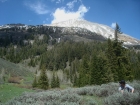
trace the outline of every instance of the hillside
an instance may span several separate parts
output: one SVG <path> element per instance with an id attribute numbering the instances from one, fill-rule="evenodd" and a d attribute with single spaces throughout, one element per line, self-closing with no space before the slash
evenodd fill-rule
<path id="1" fill-rule="evenodd" d="M 4 73 L 5 75 L 9 75 L 10 74 L 12 76 L 30 76 L 33 74 L 29 71 L 30 70 L 26 68 L 17 64 L 7 61 L 1 58 L 0 59 L 0 73 Z"/>

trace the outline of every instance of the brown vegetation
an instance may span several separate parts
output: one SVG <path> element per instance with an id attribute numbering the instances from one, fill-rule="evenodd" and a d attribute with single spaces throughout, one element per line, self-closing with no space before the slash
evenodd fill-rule
<path id="1" fill-rule="evenodd" d="M 24 78 L 20 77 L 10 77 L 8 80 L 9 83 L 15 83 L 20 84 L 20 81 Z"/>

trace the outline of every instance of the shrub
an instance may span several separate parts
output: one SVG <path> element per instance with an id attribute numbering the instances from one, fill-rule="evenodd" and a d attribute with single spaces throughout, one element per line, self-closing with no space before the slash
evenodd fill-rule
<path id="1" fill-rule="evenodd" d="M 129 84 L 134 87 L 134 93 L 140 93 L 140 81 L 134 81 L 131 83 Z"/>
<path id="2" fill-rule="evenodd" d="M 60 105 L 61 102 L 59 101 L 47 101 L 49 102 L 45 102 L 44 105 Z"/>
<path id="3" fill-rule="evenodd" d="M 79 95 L 88 95 L 98 97 L 96 96 L 102 97 L 104 97 L 100 99 L 102 100 L 103 99 L 104 104 L 102 105 L 140 105 L 140 82 L 138 81 L 133 81 L 132 83 L 128 83 L 135 88 L 135 90 L 133 94 L 132 93 L 124 92 L 124 94 L 118 92 L 118 83 L 114 83 L 104 84 L 100 86 L 88 86 L 80 88 L 70 88 L 63 90 L 48 90 L 40 92 L 32 93 L 25 93 L 21 96 L 14 99 L 8 103 L 6 104 L 9 105 L 29 105 L 27 104 L 36 105 L 41 105 L 39 104 L 46 105 L 86 105 L 97 105 L 97 102 L 93 99 L 94 100 L 90 99 L 90 98 L 85 101 L 85 99 L 81 96 Z"/>
<path id="4" fill-rule="evenodd" d="M 78 88 L 76 91 L 77 94 L 80 95 L 86 95 L 88 92 L 88 88 L 84 87 L 82 88 Z"/>
<path id="5" fill-rule="evenodd" d="M 73 102 L 69 102 L 65 101 L 67 102 L 63 102 L 58 105 L 81 105 L 79 103 Z"/>
<path id="6" fill-rule="evenodd" d="M 23 78 L 19 77 L 10 77 L 8 80 L 9 83 L 15 83 L 20 84 L 20 80 Z"/>
<path id="7" fill-rule="evenodd" d="M 76 88 L 75 91 L 78 95 L 88 95 L 92 96 L 95 95 L 101 97 L 105 97 L 113 94 L 117 92 L 118 92 L 118 88 L 115 88 L 119 86 L 118 85 L 117 83 L 107 83 L 109 84 L 104 84 L 100 86 L 99 85 L 95 86 L 88 86 L 80 88 Z"/>
<path id="8" fill-rule="evenodd" d="M 132 93 L 124 92 L 123 94 L 121 93 L 117 93 L 110 96 L 106 98 L 105 97 L 104 104 L 107 105 L 140 105 L 140 94 L 138 93 Z"/>
<path id="9" fill-rule="evenodd" d="M 98 105 L 96 101 L 94 100 L 90 100 L 92 99 L 88 100 L 86 105 Z"/>
<path id="10" fill-rule="evenodd" d="M 64 102 L 66 101 L 71 102 L 80 102 L 80 96 L 76 94 L 72 93 L 74 94 L 65 93 L 67 94 L 65 94 L 61 97 L 61 101 Z"/>

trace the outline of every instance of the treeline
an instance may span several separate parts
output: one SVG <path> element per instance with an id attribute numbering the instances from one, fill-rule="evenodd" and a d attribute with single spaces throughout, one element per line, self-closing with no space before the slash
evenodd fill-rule
<path id="1" fill-rule="evenodd" d="M 87 43 L 81 42 L 76 42 L 70 41 L 62 42 L 58 44 L 55 44 L 52 49 L 47 49 L 48 45 L 46 41 L 47 37 L 45 38 L 44 36 L 43 40 L 40 40 L 36 39 L 33 44 L 28 44 L 24 46 L 20 47 L 14 48 L 14 45 L 9 46 L 6 48 L 1 48 L 0 55 L 4 58 L 12 62 L 18 63 L 23 60 L 26 59 L 30 58 L 29 66 L 35 66 L 40 63 L 40 68 L 41 70 L 44 66 L 44 69 L 51 70 L 57 70 L 61 69 L 66 73 L 68 78 L 70 79 L 74 86 L 82 86 L 94 84 L 99 84 L 106 83 L 112 81 L 118 81 L 122 79 L 128 80 L 139 79 L 140 79 L 140 52 L 130 49 L 123 47 L 122 42 L 108 40 L 107 42 L 100 42 L 96 41 Z"/>
<path id="2" fill-rule="evenodd" d="M 101 52 L 105 51 L 105 46 L 106 46 L 105 42 L 103 45 L 101 42 L 95 42 L 97 41 L 89 43 L 80 42 L 66 41 L 67 42 L 63 42 L 59 44 L 57 44 L 52 48 L 54 49 L 49 50 L 43 54 L 42 53 L 40 60 L 41 58 L 40 68 L 41 70 L 41 67 L 45 65 L 46 69 L 53 70 L 63 69 L 63 70 L 65 69 L 67 65 L 66 64 L 68 61 L 70 67 L 71 64 L 73 60 L 74 61 L 75 58 L 79 59 L 78 60 L 82 59 L 82 58 L 86 53 L 89 57 L 93 52 L 95 50 L 100 53 Z"/>
<path id="3" fill-rule="evenodd" d="M 40 70 L 45 64 L 46 69 L 51 70 L 56 70 L 60 69 L 64 70 L 64 71 L 70 79 L 72 83 L 76 86 L 83 86 L 93 84 L 100 84 L 109 82 L 114 81 L 118 81 L 122 79 L 128 80 L 139 79 L 140 79 L 140 74 L 139 76 L 140 70 L 139 66 L 140 64 L 140 52 L 136 52 L 135 50 L 128 49 L 124 47 L 123 48 L 123 43 L 118 41 L 111 41 L 109 38 L 107 42 L 91 42 L 87 43 L 81 42 L 75 42 L 69 41 L 61 43 L 56 45 L 50 50 L 43 54 L 40 59 L 41 61 L 40 66 Z M 67 66 L 70 66 L 70 70 L 66 70 Z"/>

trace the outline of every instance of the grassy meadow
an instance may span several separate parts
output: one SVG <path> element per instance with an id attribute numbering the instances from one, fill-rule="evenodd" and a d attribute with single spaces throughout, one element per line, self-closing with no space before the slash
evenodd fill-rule
<path id="1" fill-rule="evenodd" d="M 3 85 L 0 85 L 0 103 L 4 103 L 11 99 L 15 98 L 13 97 L 18 97 L 19 96 L 24 92 L 32 92 L 32 90 L 30 89 L 18 87 L 18 86 L 14 84 L 9 84 L 7 83 Z"/>

